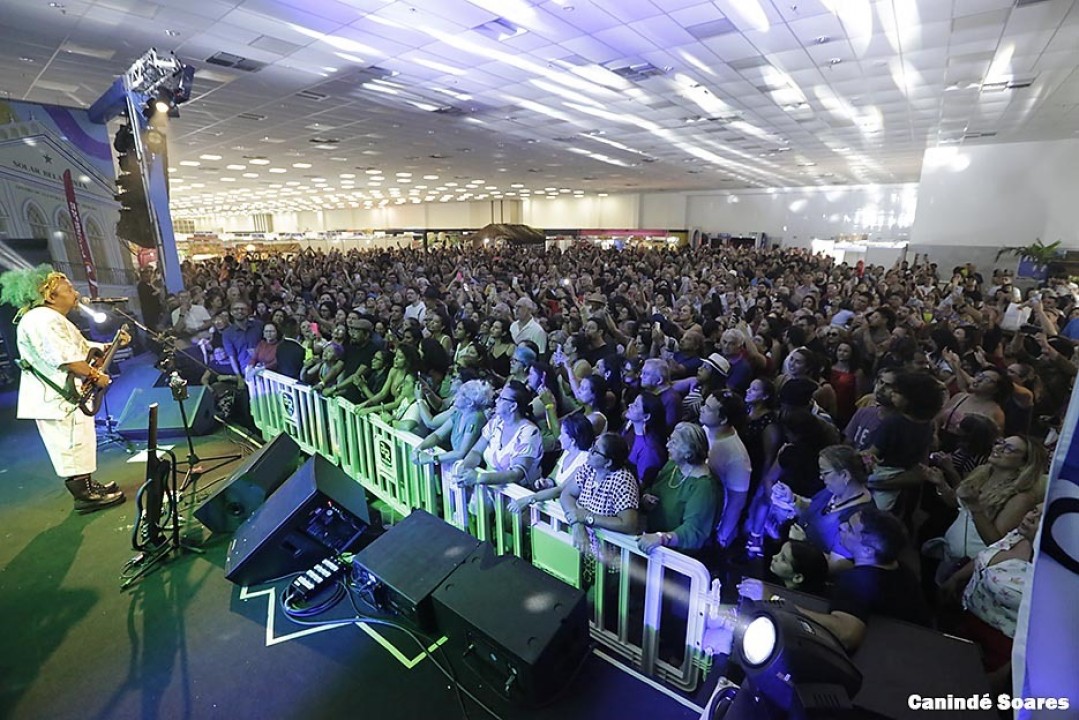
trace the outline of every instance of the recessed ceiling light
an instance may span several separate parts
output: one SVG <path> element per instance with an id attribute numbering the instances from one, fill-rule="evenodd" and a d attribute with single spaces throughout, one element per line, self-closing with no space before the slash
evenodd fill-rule
<path id="1" fill-rule="evenodd" d="M 842 60 L 841 58 L 832 58 L 828 61 L 830 66 L 834 66 L 839 64 L 843 61 Z"/>
<path id="2" fill-rule="evenodd" d="M 169 30 L 165 30 L 165 34 L 171 37 L 176 37 L 180 35 L 180 31 L 175 30 L 171 29 L 167 29 Z"/>
<path id="3" fill-rule="evenodd" d="M 214 161 L 221 160 L 221 156 L 212 154 L 204 154 L 199 157 L 204 160 Z"/>
<path id="4" fill-rule="evenodd" d="M 180 161 L 180 165 L 184 166 L 193 167 L 197 167 L 201 165 L 201 163 L 197 161 L 192 161 L 186 160 L 184 161 Z"/>
<path id="5" fill-rule="evenodd" d="M 254 158 L 249 160 L 250 164 L 255 165 L 270 165 L 270 160 L 263 158 Z"/>
<path id="6" fill-rule="evenodd" d="M 295 163 L 291 166 L 298 169 L 307 169 L 312 167 L 311 164 L 305 163 Z"/>
<path id="7" fill-rule="evenodd" d="M 241 171 L 246 169 L 246 165 L 238 164 L 231 164 L 226 166 L 226 169 L 231 170 L 237 171 Z"/>
<path id="8" fill-rule="evenodd" d="M 248 172 L 250 173 L 244 173 L 241 177 L 248 178 L 255 178 L 259 177 L 259 173 Z"/>
<path id="9" fill-rule="evenodd" d="M 287 169 L 283 168 L 278 168 L 274 167 L 276 168 L 269 168 L 268 171 L 270 173 L 280 174 L 288 172 L 287 171 Z"/>
<path id="10" fill-rule="evenodd" d="M 436 175 L 424 175 L 423 178 L 424 180 L 433 181 L 438 180 L 440 176 Z"/>

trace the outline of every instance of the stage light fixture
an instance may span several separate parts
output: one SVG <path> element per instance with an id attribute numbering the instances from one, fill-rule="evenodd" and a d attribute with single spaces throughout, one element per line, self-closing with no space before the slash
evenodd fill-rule
<path id="1" fill-rule="evenodd" d="M 746 661 L 755 666 L 762 665 L 770 658 L 776 646 L 776 625 L 768 615 L 762 615 L 751 621 L 746 628 L 742 638 L 742 654 Z"/>
<path id="2" fill-rule="evenodd" d="M 835 717 L 855 717 L 858 711 L 852 704 L 852 698 L 861 690 L 862 677 L 835 636 L 821 625 L 796 611 L 788 610 L 774 603 L 745 601 L 740 610 L 732 657 L 745 671 L 745 680 L 723 717 L 729 720 L 801 720 L 814 717 L 825 707 Z"/>

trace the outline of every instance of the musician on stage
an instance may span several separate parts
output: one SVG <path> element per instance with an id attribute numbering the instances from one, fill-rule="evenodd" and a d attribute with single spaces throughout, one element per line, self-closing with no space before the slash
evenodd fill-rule
<path id="1" fill-rule="evenodd" d="M 103 349 L 100 344 L 87 341 L 79 329 L 65 317 L 78 303 L 79 295 L 67 277 L 44 264 L 35 268 L 9 271 L 0 276 L 0 300 L 20 308 L 16 317 L 18 349 L 22 359 L 30 365 L 22 371 L 16 416 L 21 419 L 34 419 L 56 472 L 64 480 L 67 490 L 74 498 L 74 509 L 80 513 L 88 513 L 121 503 L 126 498 L 114 481 L 102 486 L 91 478 L 97 467 L 97 451 L 94 418 L 81 412 L 76 404 L 59 392 L 58 388 L 78 392 L 87 381 L 102 389 L 108 388 L 110 377 L 86 361 L 92 346 Z M 131 339 L 122 331 L 116 339 L 122 347 Z"/>

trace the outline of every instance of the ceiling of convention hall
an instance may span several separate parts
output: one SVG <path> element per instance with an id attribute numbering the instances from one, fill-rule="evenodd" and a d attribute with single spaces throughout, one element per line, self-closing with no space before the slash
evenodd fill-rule
<path id="1" fill-rule="evenodd" d="M 918 181 L 925 148 L 952 144 L 1073 138 L 1079 127 L 1079 2 L 1070 0 L 261 0 L 4 0 L 0 42 L 0 97 L 87 107 L 146 49 L 171 50 L 197 70 L 192 97 L 169 128 L 171 194 L 176 213 L 304 209 L 394 203 L 579 195 L 626 192 Z"/>

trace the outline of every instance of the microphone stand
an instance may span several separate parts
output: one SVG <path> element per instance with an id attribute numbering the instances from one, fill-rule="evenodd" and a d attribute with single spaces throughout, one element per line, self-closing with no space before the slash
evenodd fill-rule
<path id="1" fill-rule="evenodd" d="M 197 454 L 194 445 L 184 402 L 188 398 L 187 387 L 188 383 L 175 370 L 176 337 L 170 332 L 157 332 L 151 329 L 126 312 L 115 307 L 111 309 L 148 334 L 152 341 L 163 346 L 163 357 L 157 366 L 170 375 L 169 384 L 174 400 L 179 406 L 183 429 L 188 448 L 188 458 L 177 462 L 187 465 L 183 481 L 177 491 L 181 493 L 194 484 L 196 491 L 198 479 L 203 475 L 244 457 L 241 453 L 202 457 Z M 204 468 L 200 465 L 204 460 L 215 463 L 211 468 Z M 195 360 L 195 362 L 210 370 L 205 364 Z"/>

